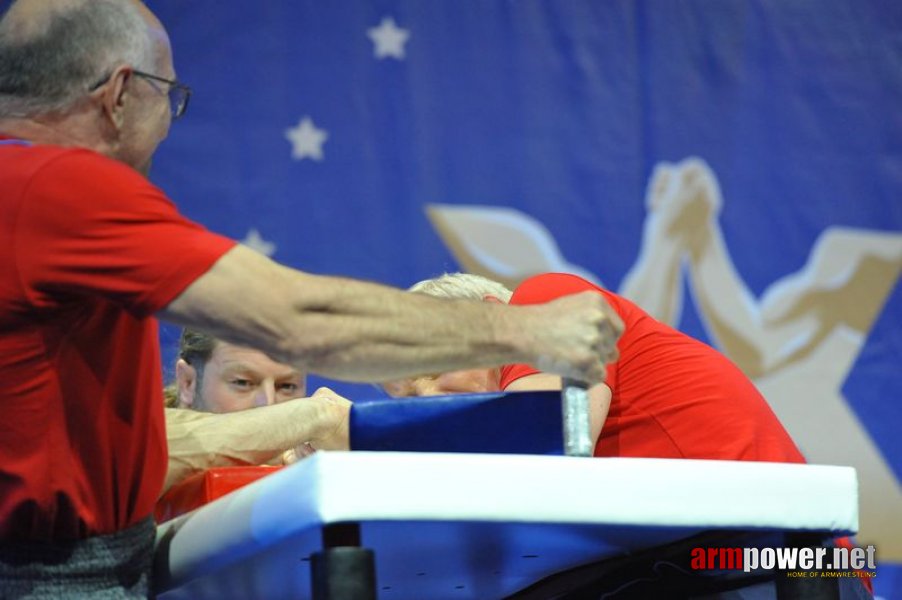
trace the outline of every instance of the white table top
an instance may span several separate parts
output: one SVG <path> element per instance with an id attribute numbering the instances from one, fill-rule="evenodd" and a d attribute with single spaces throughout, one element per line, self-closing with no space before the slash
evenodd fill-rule
<path id="1" fill-rule="evenodd" d="M 858 530 L 857 479 L 853 468 L 843 467 L 744 462 L 614 458 L 610 459 L 525 455 L 374 452 L 320 453 L 159 527 L 158 561 L 163 565 L 162 598 L 309 597 L 309 555 L 321 548 L 320 526 L 328 523 L 361 522 L 362 545 L 375 550 L 379 598 L 493 598 L 506 596 L 556 572 L 600 559 L 681 539 L 710 529 L 815 531 L 844 534 Z"/>

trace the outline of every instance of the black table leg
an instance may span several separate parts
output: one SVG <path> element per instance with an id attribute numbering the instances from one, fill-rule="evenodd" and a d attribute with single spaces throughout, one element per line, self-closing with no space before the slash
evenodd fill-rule
<path id="1" fill-rule="evenodd" d="M 376 600 L 375 566 L 374 554 L 371 550 L 360 547 L 360 533 L 358 523 L 328 525 L 323 528 L 323 550 L 312 555 L 311 567 L 313 600 Z"/>

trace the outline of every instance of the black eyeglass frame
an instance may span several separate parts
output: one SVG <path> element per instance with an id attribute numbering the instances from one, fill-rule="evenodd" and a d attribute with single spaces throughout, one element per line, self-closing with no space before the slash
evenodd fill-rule
<path id="1" fill-rule="evenodd" d="M 167 93 L 170 103 L 170 109 L 173 121 L 183 116 L 187 109 L 192 92 L 191 87 L 177 80 L 171 80 L 152 74 L 135 69 L 131 69 L 131 73 L 136 76 L 153 81 L 164 83 L 169 85 L 169 89 Z M 108 82 L 112 74 L 110 74 L 88 89 L 92 92 Z"/>

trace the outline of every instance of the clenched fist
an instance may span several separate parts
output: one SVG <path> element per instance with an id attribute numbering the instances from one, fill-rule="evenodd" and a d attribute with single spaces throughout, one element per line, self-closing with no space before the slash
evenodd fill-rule
<path id="1" fill-rule="evenodd" d="M 308 456 L 319 450 L 349 450 L 349 413 L 352 402 L 325 387 L 320 387 L 309 397 L 301 401 L 315 404 L 319 407 L 316 418 L 315 436 L 298 446 L 287 451 L 282 454 L 282 463 L 290 464 Z"/>
<path id="2" fill-rule="evenodd" d="M 566 296 L 544 304 L 522 307 L 533 312 L 528 330 L 533 335 L 534 351 L 533 364 L 537 369 L 593 384 L 603 382 L 606 374 L 604 365 L 618 359 L 617 341 L 625 328 L 618 314 L 599 293 L 588 291 L 577 294 Z"/>

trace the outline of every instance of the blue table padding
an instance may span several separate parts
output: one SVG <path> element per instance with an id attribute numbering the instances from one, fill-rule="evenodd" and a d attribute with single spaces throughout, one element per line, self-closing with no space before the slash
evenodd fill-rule
<path id="1" fill-rule="evenodd" d="M 563 455 L 563 436 L 560 391 L 518 392 L 371 400 L 355 402 L 350 412 L 350 442 L 352 450 L 385 451 L 496 453 Z"/>

